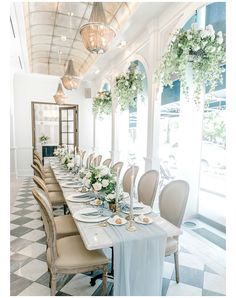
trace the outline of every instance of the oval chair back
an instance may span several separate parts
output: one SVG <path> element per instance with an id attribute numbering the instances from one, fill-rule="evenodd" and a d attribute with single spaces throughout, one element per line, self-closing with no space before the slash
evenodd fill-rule
<path id="1" fill-rule="evenodd" d="M 160 215 L 167 220 L 176 226 L 179 227 L 181 226 L 186 207 L 189 194 L 189 185 L 186 181 L 182 180 L 175 180 L 170 182 L 162 189 L 162 190 L 159 197 L 159 203 Z"/>
<path id="2" fill-rule="evenodd" d="M 95 153 L 91 153 L 87 158 L 86 163 L 86 168 L 88 169 L 90 167 L 94 154 Z"/>
<path id="3" fill-rule="evenodd" d="M 47 197 L 47 196 L 43 190 L 38 188 L 33 188 L 32 193 L 36 201 L 38 202 L 44 225 L 47 238 L 47 242 L 48 248 L 50 251 L 50 258 L 51 258 L 50 262 L 50 266 L 53 267 L 56 259 L 58 255 L 56 244 L 57 235 L 56 234 L 56 228 L 54 219 L 53 214 L 53 210 L 51 205 Z"/>
<path id="4" fill-rule="evenodd" d="M 102 164 L 103 165 L 108 167 L 109 168 L 111 164 L 112 160 L 110 158 L 105 160 L 104 160 Z"/>
<path id="5" fill-rule="evenodd" d="M 34 175 L 40 177 L 42 180 L 43 178 L 42 173 L 41 172 L 36 165 L 32 164 L 31 165 L 31 166 L 34 171 Z"/>
<path id="6" fill-rule="evenodd" d="M 123 184 L 123 190 L 124 192 L 128 192 L 130 195 L 131 191 L 131 179 L 133 173 L 134 177 L 133 185 L 135 185 L 135 181 L 139 170 L 139 167 L 137 166 L 132 167 L 131 165 L 131 167 L 127 169 L 123 177 L 122 186 Z M 132 174 L 133 169 L 134 171 Z"/>
<path id="7" fill-rule="evenodd" d="M 94 167 L 95 166 L 96 167 L 100 165 L 102 159 L 102 155 L 98 155 L 98 156 L 94 158 L 92 163 Z"/>
<path id="8" fill-rule="evenodd" d="M 43 177 L 45 173 L 44 172 L 43 166 L 42 166 L 41 162 L 37 159 L 34 158 L 33 162 L 35 166 L 39 167 L 38 168 L 41 172 L 41 173 Z"/>
<path id="9" fill-rule="evenodd" d="M 48 197 L 49 197 L 49 193 L 46 185 L 44 181 L 38 176 L 33 176 L 32 178 L 37 187 L 41 189 L 45 192 Z"/>
<path id="10" fill-rule="evenodd" d="M 145 172 L 140 178 L 138 185 L 138 201 L 150 206 L 151 207 L 153 207 L 153 205 L 155 198 L 156 195 L 159 178 L 159 172 L 155 170 L 150 170 L 146 172 Z"/>
<path id="11" fill-rule="evenodd" d="M 115 163 L 111 168 L 111 171 L 115 174 L 116 174 L 120 175 L 121 169 L 122 171 L 123 163 L 124 162 L 119 162 Z"/>

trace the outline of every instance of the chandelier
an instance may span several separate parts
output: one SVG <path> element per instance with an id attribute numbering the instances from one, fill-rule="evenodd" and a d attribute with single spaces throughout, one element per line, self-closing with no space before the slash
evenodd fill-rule
<path id="1" fill-rule="evenodd" d="M 115 36 L 116 34 L 114 30 L 107 24 L 105 14 L 103 8 L 103 6 L 101 2 L 94 2 L 93 5 L 92 12 L 88 23 L 83 25 L 80 29 L 80 33 L 82 38 L 82 40 L 86 48 L 89 52 L 98 54 L 102 54 L 106 52 L 112 40 Z"/>
<path id="2" fill-rule="evenodd" d="M 66 71 L 64 75 L 61 79 L 62 82 L 64 87 L 68 90 L 77 89 L 79 84 L 79 81 L 74 68 L 73 61 L 71 60 L 69 60 Z"/>
<path id="3" fill-rule="evenodd" d="M 56 104 L 60 104 L 59 105 L 64 103 L 66 97 L 64 93 L 62 88 L 62 84 L 60 83 L 59 82 L 56 94 L 53 96 L 56 103 Z"/>

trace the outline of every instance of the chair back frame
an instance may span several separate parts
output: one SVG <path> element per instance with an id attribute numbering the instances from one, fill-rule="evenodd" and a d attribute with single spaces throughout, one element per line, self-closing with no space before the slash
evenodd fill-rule
<path id="1" fill-rule="evenodd" d="M 124 192 L 128 192 L 130 195 L 131 191 L 131 177 L 133 173 L 134 177 L 133 185 L 135 185 L 135 181 L 139 170 L 139 167 L 137 166 L 131 166 L 131 167 L 127 169 L 123 177 L 122 183 L 123 189 Z M 134 171 L 132 174 L 133 169 Z"/>
<path id="2" fill-rule="evenodd" d="M 138 185 L 138 201 L 148 205 L 151 207 L 153 207 L 153 205 L 156 195 L 159 179 L 159 172 L 155 170 L 150 170 L 146 172 L 140 177 L 140 179 Z M 151 183 L 153 184 L 148 186 L 144 184 L 148 182 L 148 183 L 153 182 Z M 147 194 L 147 191 L 150 192 L 150 191 L 152 192 Z M 151 181 L 151 178 L 153 178 L 153 181 Z M 146 196 L 149 195 L 149 197 Z"/>

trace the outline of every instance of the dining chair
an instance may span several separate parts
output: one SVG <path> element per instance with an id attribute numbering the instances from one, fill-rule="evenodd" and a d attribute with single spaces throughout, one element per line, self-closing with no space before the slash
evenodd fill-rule
<path id="1" fill-rule="evenodd" d="M 110 158 L 105 160 L 104 160 L 102 164 L 103 165 L 108 167 L 109 168 L 111 164 L 112 160 Z"/>
<path id="2" fill-rule="evenodd" d="M 38 151 L 36 150 L 34 150 L 33 157 L 33 158 L 38 159 L 41 164 L 43 165 L 42 162 L 41 156 L 40 155 Z M 45 173 L 51 173 L 52 171 L 51 167 L 49 166 L 43 166 L 44 169 Z"/>
<path id="3" fill-rule="evenodd" d="M 86 168 L 88 169 L 91 165 L 92 160 L 94 156 L 94 153 L 92 153 L 87 157 L 86 164 Z"/>
<path id="4" fill-rule="evenodd" d="M 100 165 L 102 159 L 102 155 L 99 155 L 95 157 L 92 162 L 93 166 L 96 167 Z"/>
<path id="5" fill-rule="evenodd" d="M 127 169 L 123 177 L 122 183 L 123 189 L 124 192 L 128 192 L 130 195 L 131 191 L 131 179 L 133 173 L 134 176 L 133 185 L 135 185 L 135 181 L 139 170 L 139 167 L 138 166 L 134 166 L 132 167 L 131 165 L 131 167 Z"/>
<path id="6" fill-rule="evenodd" d="M 187 202 L 189 194 L 189 185 L 186 181 L 182 180 L 175 180 L 168 183 L 162 190 L 159 196 L 159 208 L 161 217 L 167 220 L 177 227 L 181 226 L 186 207 Z M 168 256 L 174 253 L 175 268 L 176 278 L 176 282 L 179 283 L 179 262 L 178 258 L 179 242 L 179 237 L 171 237 L 167 239 L 165 255 Z"/>
<path id="7" fill-rule="evenodd" d="M 123 163 L 124 162 L 117 162 L 111 167 L 111 171 L 116 174 L 119 175 L 120 175 L 121 169 L 122 171 Z"/>
<path id="8" fill-rule="evenodd" d="M 49 172 L 45 172 L 44 168 L 41 162 L 36 158 L 33 159 L 33 164 L 37 166 L 42 173 L 45 178 L 54 178 L 55 180 L 55 177 L 52 171 L 51 172 L 47 171 Z"/>
<path id="9" fill-rule="evenodd" d="M 62 191 L 49 191 L 48 187 L 43 180 L 43 179 L 36 175 L 32 177 L 32 178 L 35 184 L 46 193 L 53 207 L 54 206 L 64 206 L 64 214 L 66 214 L 66 202 Z"/>
<path id="10" fill-rule="evenodd" d="M 79 235 L 69 236 L 57 240 L 55 220 L 53 216 L 52 209 L 48 201 L 45 193 L 40 189 L 35 189 L 31 190 L 33 195 L 40 207 L 47 236 L 47 252 L 46 250 L 48 270 L 50 274 L 50 281 L 49 283 L 51 296 L 55 296 L 56 292 L 56 282 L 57 274 L 74 274 L 94 271 L 99 268 L 103 273 L 102 284 L 103 282 L 103 294 L 106 295 L 107 279 L 106 277 L 108 260 L 102 250 L 96 250 L 88 251 L 85 247 L 83 241 Z"/>
<path id="11" fill-rule="evenodd" d="M 64 237 L 73 235 L 78 234 L 78 230 L 73 219 L 71 215 L 59 215 L 59 216 L 54 217 L 56 228 L 57 239 Z M 36 176 L 33 176 L 33 180 L 36 186 L 44 191 L 51 207 L 63 205 L 64 207 L 64 214 L 65 214 L 65 209 L 66 203 L 63 194 L 58 193 L 58 192 L 54 194 L 48 192 L 45 184 L 42 179 Z"/>
<path id="12" fill-rule="evenodd" d="M 140 179 L 138 185 L 138 201 L 143 203 L 148 206 L 153 207 L 153 205 L 155 198 L 156 195 L 159 178 L 159 172 L 155 170 L 150 170 L 146 172 L 140 177 Z"/>
<path id="13" fill-rule="evenodd" d="M 49 192 L 61 192 L 61 189 L 59 185 L 56 181 L 51 179 L 52 178 L 45 178 L 40 170 L 33 164 L 31 166 L 34 171 L 34 175 L 39 177 L 44 181 L 47 186 Z"/>

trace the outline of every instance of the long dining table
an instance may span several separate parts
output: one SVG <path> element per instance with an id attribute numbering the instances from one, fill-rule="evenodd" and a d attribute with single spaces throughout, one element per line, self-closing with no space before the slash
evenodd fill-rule
<path id="1" fill-rule="evenodd" d="M 48 159 L 51 167 L 64 195 L 68 207 L 77 227 L 85 246 L 88 250 L 103 249 L 113 247 L 114 251 L 114 288 L 113 292 L 114 296 L 124 296 L 141 295 L 145 296 L 154 295 L 161 295 L 163 266 L 165 253 L 166 240 L 170 237 L 176 237 L 182 234 L 181 230 L 153 211 L 148 216 L 152 219 L 153 223 L 148 225 L 140 224 L 135 222 L 136 232 L 131 232 L 127 231 L 127 225 L 115 226 L 108 224 L 102 224 L 98 222 L 85 222 L 77 219 L 76 214 L 89 206 L 90 202 L 82 201 L 73 201 L 69 199 L 74 195 L 83 197 L 83 193 L 79 192 L 74 186 L 68 187 L 68 182 L 66 186 L 65 181 L 61 180 L 62 170 L 57 158 L 53 157 Z M 66 181 L 75 181 L 74 176 L 65 171 Z M 120 216 L 126 217 L 121 211 Z"/>

